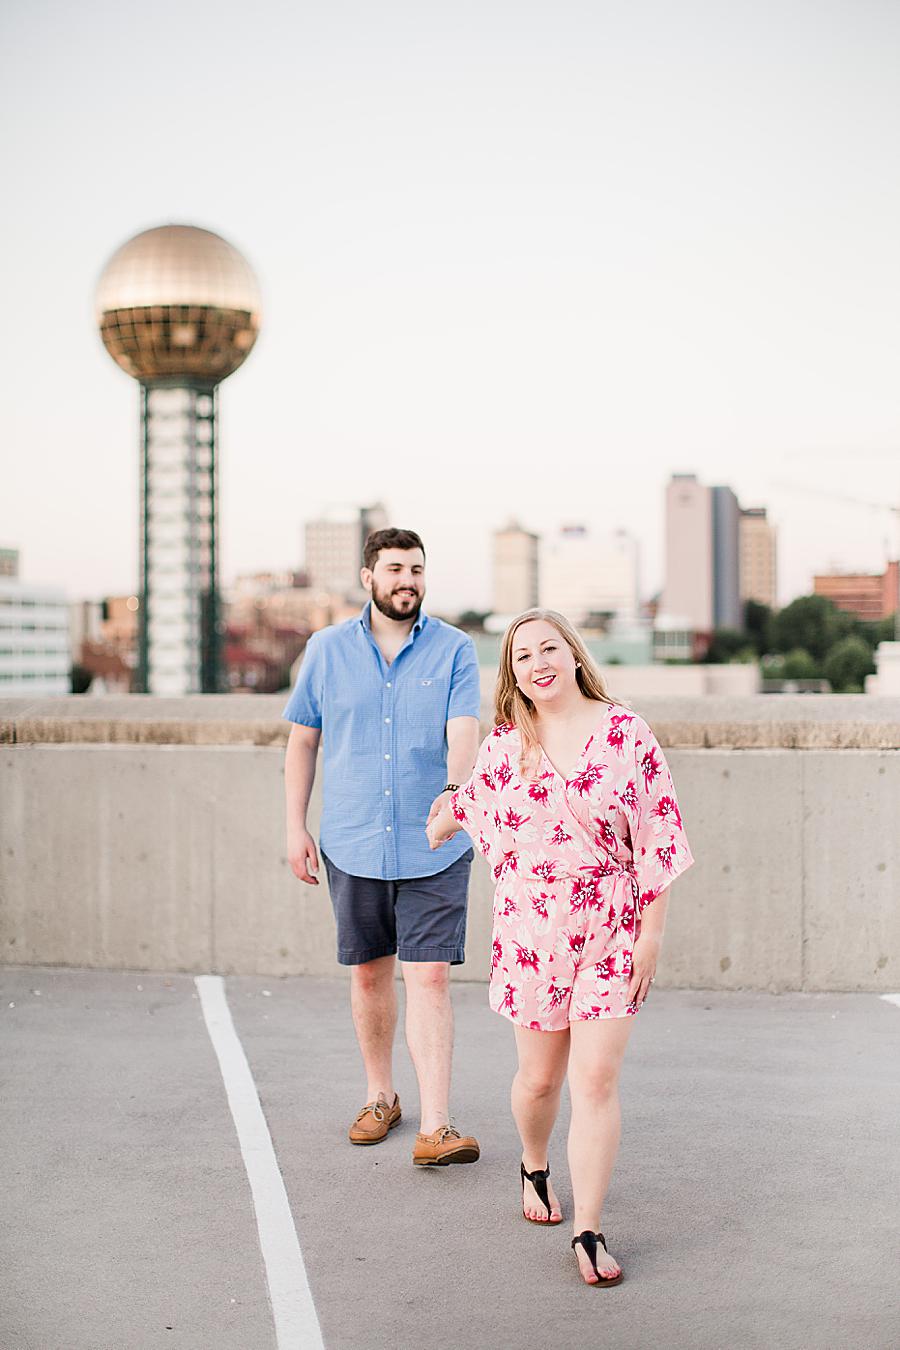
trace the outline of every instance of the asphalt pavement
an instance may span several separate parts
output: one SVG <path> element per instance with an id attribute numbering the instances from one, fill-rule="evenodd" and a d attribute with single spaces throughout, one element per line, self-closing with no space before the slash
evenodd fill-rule
<path id="1" fill-rule="evenodd" d="M 405 1121 L 377 1148 L 352 1148 L 345 1131 L 364 1097 L 344 982 L 338 980 L 227 978 L 224 986 L 272 1136 L 326 1349 L 570 1350 L 599 1346 L 614 1350 L 896 1350 L 900 1343 L 897 1255 L 900 1250 L 900 1007 L 873 995 L 780 995 L 656 991 L 635 1025 L 623 1075 L 623 1139 L 603 1226 L 627 1279 L 618 1289 L 589 1289 L 578 1280 L 568 1224 L 549 1231 L 520 1219 L 517 1142 L 507 1103 L 515 1053 L 509 1025 L 488 1010 L 484 985 L 454 985 L 457 1026 L 454 1110 L 459 1127 L 481 1139 L 479 1163 L 433 1171 L 412 1168 L 416 1086 L 404 1046 L 398 1044 L 398 1081 Z M 5 1177 L 0 1204 L 0 1348 L 11 1350 L 274 1350 L 276 1341 L 254 1205 L 243 1158 L 194 982 L 190 976 L 11 968 L 0 971 L 0 1135 Z M 552 1149 L 553 1177 L 566 1211 L 572 1207 L 565 1161 L 565 1104 Z"/>

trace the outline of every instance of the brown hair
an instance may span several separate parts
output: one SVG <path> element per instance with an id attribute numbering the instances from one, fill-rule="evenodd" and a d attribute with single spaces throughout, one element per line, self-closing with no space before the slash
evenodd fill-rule
<path id="1" fill-rule="evenodd" d="M 424 558 L 425 550 L 421 538 L 415 531 L 391 527 L 371 532 L 365 540 L 363 555 L 364 566 L 369 569 L 373 569 L 380 552 L 385 549 L 395 548 L 405 550 L 421 549 Z"/>
<path id="2" fill-rule="evenodd" d="M 576 681 L 581 692 L 587 698 L 612 705 L 615 701 L 608 694 L 599 670 L 579 634 L 566 617 L 554 610 L 535 608 L 521 614 L 510 623 L 503 638 L 495 697 L 495 725 L 512 724 L 519 730 L 522 749 L 520 767 L 524 775 L 533 772 L 539 759 L 540 747 L 533 716 L 534 704 L 518 687 L 513 669 L 512 654 L 514 635 L 523 624 L 536 620 L 544 620 L 553 626 L 568 645 L 578 665 L 575 672 Z"/>

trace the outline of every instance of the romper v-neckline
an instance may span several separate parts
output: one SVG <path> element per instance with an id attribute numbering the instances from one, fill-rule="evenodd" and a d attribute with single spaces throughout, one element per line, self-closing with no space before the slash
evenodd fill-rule
<path id="1" fill-rule="evenodd" d="M 550 758 L 541 743 L 541 755 L 557 778 L 566 786 L 572 781 L 601 728 L 599 725 L 594 730 L 573 764 L 571 775 L 565 776 Z M 604 717 L 605 722 L 608 712 Z"/>

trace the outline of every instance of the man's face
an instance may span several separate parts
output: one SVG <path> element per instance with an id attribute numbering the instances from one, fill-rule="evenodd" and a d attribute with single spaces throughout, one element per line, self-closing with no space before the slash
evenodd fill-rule
<path id="1" fill-rule="evenodd" d="M 382 614 L 393 620 L 402 621 L 417 618 L 425 593 L 425 561 L 423 551 L 417 548 L 409 550 L 393 548 L 381 550 L 372 569 L 363 568 L 361 575 L 364 587 L 370 592 L 374 604 Z"/>

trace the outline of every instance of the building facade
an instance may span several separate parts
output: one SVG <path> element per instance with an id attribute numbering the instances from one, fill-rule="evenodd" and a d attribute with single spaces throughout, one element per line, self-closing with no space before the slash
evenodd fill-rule
<path id="1" fill-rule="evenodd" d="M 744 626 L 740 595 L 740 509 L 736 495 L 730 487 L 720 485 L 711 488 L 713 551 L 713 624 L 715 629 L 739 630 Z"/>
<path id="2" fill-rule="evenodd" d="M 512 617 L 539 604 L 539 538 L 512 521 L 508 526 L 493 533 L 492 540 L 492 609 L 494 614 Z"/>
<path id="3" fill-rule="evenodd" d="M 888 563 L 882 574 L 833 573 L 815 575 L 814 580 L 814 593 L 830 600 L 840 609 L 864 621 L 875 622 L 891 617 L 897 612 L 900 599 L 898 588 L 898 574 L 900 566 L 896 560 Z"/>
<path id="4" fill-rule="evenodd" d="M 6 572 L 0 576 L 0 697 L 63 695 L 70 692 L 71 651 L 68 600 L 62 588 L 27 583 L 18 578 L 18 556 L 16 550 L 3 550 L 6 557 Z"/>
<path id="5" fill-rule="evenodd" d="M 633 536 L 623 530 L 607 535 L 593 535 L 585 525 L 568 525 L 541 541 L 539 591 L 541 607 L 558 610 L 578 626 L 613 620 L 622 623 L 634 623 L 639 611 L 638 582 L 638 545 Z"/>
<path id="6" fill-rule="evenodd" d="M 739 531 L 740 543 L 740 596 L 742 602 L 752 601 L 774 609 L 777 604 L 777 537 L 775 527 L 768 521 L 766 507 L 741 509 Z"/>
<path id="7" fill-rule="evenodd" d="M 361 601 L 365 595 L 360 579 L 365 539 L 373 531 L 387 528 L 388 520 L 384 506 L 379 503 L 369 507 L 334 507 L 320 518 L 307 522 L 304 529 L 305 545 L 305 568 L 310 588 Z"/>
<path id="8" fill-rule="evenodd" d="M 713 583 L 714 549 L 712 493 L 710 488 L 701 484 L 694 474 L 675 474 L 667 485 L 665 508 L 665 577 L 660 616 L 670 628 L 708 634 L 714 627 L 714 587 Z"/>

